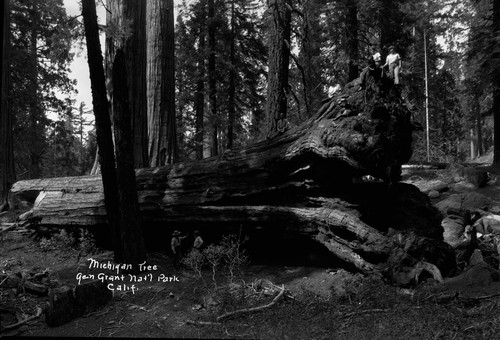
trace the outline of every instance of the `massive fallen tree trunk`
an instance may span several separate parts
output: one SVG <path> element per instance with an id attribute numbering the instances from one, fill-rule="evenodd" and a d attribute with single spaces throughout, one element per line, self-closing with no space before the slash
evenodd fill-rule
<path id="1" fill-rule="evenodd" d="M 363 272 L 389 272 L 393 278 L 422 260 L 433 262 L 446 274 L 455 267 L 453 251 L 443 243 L 439 214 L 415 187 L 398 183 L 402 164 L 410 159 L 413 126 L 410 111 L 392 83 L 384 79 L 379 80 L 366 72 L 362 77 L 348 84 L 342 92 L 327 100 L 313 119 L 270 140 L 263 141 L 241 150 L 228 150 L 218 157 L 155 168 L 137 169 L 136 174 L 140 206 L 146 224 L 163 223 L 166 229 L 196 223 L 196 228 L 213 227 L 214 223 L 241 224 L 278 229 L 286 233 L 304 236 L 316 240 L 339 258 Z M 101 180 L 99 175 L 22 181 L 15 183 L 11 191 L 18 200 L 35 200 L 31 216 L 44 225 L 77 225 L 83 226 L 105 224 L 106 220 Z M 364 175 L 373 175 L 384 183 L 363 183 L 358 180 Z"/>

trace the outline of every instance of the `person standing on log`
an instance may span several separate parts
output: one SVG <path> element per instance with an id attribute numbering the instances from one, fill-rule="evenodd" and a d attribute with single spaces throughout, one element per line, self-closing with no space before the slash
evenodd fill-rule
<path id="1" fill-rule="evenodd" d="M 389 53 L 386 58 L 386 62 L 383 66 L 383 68 L 387 67 L 388 65 L 389 72 L 389 76 L 394 80 L 394 84 L 399 84 L 399 73 L 401 69 L 402 65 L 401 64 L 401 58 L 399 54 L 395 50 L 394 46 L 390 46 L 389 49 Z"/>
<path id="2" fill-rule="evenodd" d="M 174 262 L 173 264 L 175 269 L 177 269 L 179 265 L 181 257 L 182 257 L 182 240 L 186 238 L 188 236 L 180 236 L 180 232 L 177 230 L 175 230 L 172 235 L 171 244 L 171 249 L 173 253 L 174 257 Z"/>

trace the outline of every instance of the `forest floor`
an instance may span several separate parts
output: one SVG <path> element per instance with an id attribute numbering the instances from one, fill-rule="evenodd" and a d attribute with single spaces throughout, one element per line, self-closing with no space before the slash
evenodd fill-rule
<path id="1" fill-rule="evenodd" d="M 349 339 L 495 339 L 500 333 L 500 284 L 498 276 L 491 275 L 491 269 L 479 268 L 459 280 L 447 279 L 442 285 L 430 279 L 414 287 L 403 289 L 390 286 L 380 280 L 350 273 L 344 270 L 301 266 L 255 265 L 246 266 L 238 279 L 229 284 L 226 278 L 219 277 L 215 289 L 210 272 L 203 272 L 203 281 L 186 268 L 174 271 L 171 259 L 163 253 L 150 253 L 147 263 L 158 267 L 150 272 L 154 279 L 134 284 L 138 290 L 124 292 L 114 291 L 112 300 L 98 311 L 85 315 L 58 327 L 48 327 L 42 316 L 12 330 L 5 330 L 0 336 L 39 336 L 196 338 Z M 77 250 L 43 250 L 33 239 L 15 237 L 7 233 L 0 244 L 0 273 L 41 272 L 48 267 L 50 279 L 58 285 L 76 285 L 78 273 L 88 274 L 96 272 L 89 269 L 90 257 L 102 263 L 113 260 L 110 251 L 81 258 Z M 36 314 L 38 308 L 47 305 L 49 297 L 38 297 L 25 293 L 17 294 L 16 290 L 0 285 L 2 327 Z M 280 287 L 285 287 L 285 294 L 270 307 L 253 312 L 239 314 L 217 321 L 217 316 L 229 311 L 270 304 L 280 291 Z M 500 198 L 500 181 L 489 182 L 486 187 L 467 190 L 484 195 L 493 201 Z M 432 200 L 434 204 L 454 194 L 465 191 L 464 187 L 453 187 Z M 178 278 L 178 281 L 161 282 L 161 276 Z M 16 315 L 6 313 L 7 309 L 16 311 Z"/>

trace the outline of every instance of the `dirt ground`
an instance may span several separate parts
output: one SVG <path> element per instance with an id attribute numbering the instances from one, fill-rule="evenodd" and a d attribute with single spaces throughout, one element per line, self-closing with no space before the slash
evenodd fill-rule
<path id="1" fill-rule="evenodd" d="M 5 330 L 0 336 L 91 337 L 225 338 L 232 339 L 266 338 L 299 339 L 498 339 L 500 332 L 500 284 L 497 272 L 489 268 L 475 267 L 467 275 L 449 279 L 442 285 L 429 278 L 417 286 L 404 289 L 390 286 L 380 280 L 349 273 L 341 269 L 297 266 L 262 265 L 250 264 L 232 285 L 256 293 L 237 298 L 233 295 L 216 301 L 207 292 L 207 288 L 214 289 L 209 271 L 204 273 L 205 284 L 187 268 L 175 270 L 169 257 L 162 253 L 150 253 L 147 264 L 158 266 L 156 270 L 146 271 L 154 280 L 135 283 L 137 290 L 124 292 L 115 291 L 110 302 L 98 310 L 58 327 L 48 327 L 42 316 L 12 330 Z M 98 272 L 89 269 L 90 256 L 102 263 L 113 260 L 110 251 L 82 257 L 77 251 L 43 251 L 32 238 L 21 238 L 7 233 L 0 243 L 0 273 L 41 272 L 47 268 L 50 272 L 48 286 L 77 285 L 77 273 L 90 274 Z M 3 327 L 36 314 L 37 308 L 47 306 L 48 297 L 38 297 L 0 285 L 0 309 Z M 216 322 L 216 316 L 231 311 L 252 306 L 261 306 L 271 303 L 279 291 L 279 287 L 285 287 L 285 294 L 271 307 L 254 312 L 239 314 Z M 494 199 L 500 198 L 500 185 L 491 185 L 476 190 Z M 157 282 L 160 275 L 179 279 L 171 282 Z M 220 277 L 218 283 L 228 291 L 225 278 Z M 265 283 L 273 289 L 258 290 Z M 442 194 L 442 199 L 454 193 L 450 191 Z M 8 314 L 7 310 L 16 310 L 16 315 Z M 98 270 L 111 276 L 112 271 Z"/>

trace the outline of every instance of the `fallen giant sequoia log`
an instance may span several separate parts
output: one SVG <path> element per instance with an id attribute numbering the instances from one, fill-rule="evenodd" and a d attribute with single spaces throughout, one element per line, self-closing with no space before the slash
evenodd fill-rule
<path id="1" fill-rule="evenodd" d="M 301 125 L 271 139 L 250 146 L 241 150 L 228 150 L 218 157 L 155 168 L 137 169 L 136 174 L 140 205 L 146 225 L 157 223 L 169 229 L 196 222 L 196 228 L 214 228 L 220 224 L 256 226 L 313 239 L 324 246 L 339 259 L 365 273 L 386 273 L 401 284 L 409 280 L 405 275 L 421 261 L 432 262 L 446 275 L 456 267 L 453 252 L 443 241 L 439 213 L 430 204 L 428 198 L 412 186 L 400 183 L 401 165 L 410 159 L 413 126 L 410 111 L 390 80 L 376 78 L 370 73 L 346 85 L 342 92 L 327 100 L 315 116 Z M 16 199 L 35 201 L 31 216 L 40 220 L 41 225 L 86 226 L 106 223 L 106 219 L 101 180 L 98 175 L 21 181 L 14 184 L 12 191 Z M 359 180 L 364 174 L 382 179 L 384 183 L 365 183 Z"/>

